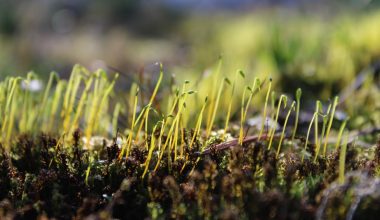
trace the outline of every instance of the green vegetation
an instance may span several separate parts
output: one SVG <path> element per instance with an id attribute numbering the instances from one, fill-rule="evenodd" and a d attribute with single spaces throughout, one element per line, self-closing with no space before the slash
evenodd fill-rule
<path id="1" fill-rule="evenodd" d="M 272 87 L 272 80 L 254 78 L 250 86 L 246 85 L 241 98 L 235 92 L 238 74 L 233 82 L 219 75 L 221 70 L 219 63 L 215 73 L 220 80 L 210 88 L 211 95 L 197 92 L 203 89 L 185 80 L 181 86 L 173 84 L 174 90 L 167 90 L 165 73 L 162 65 L 154 88 L 142 95 L 141 85 L 133 84 L 128 95 L 117 90 L 118 74 L 111 78 L 103 69 L 92 73 L 78 64 L 74 67 L 69 80 L 61 79 L 57 73 L 52 73 L 45 87 L 34 90 L 29 86 L 39 80 L 32 72 L 26 78 L 9 77 L 0 83 L 1 92 L 0 109 L 2 134 L 1 139 L 1 198 L 9 198 L 15 207 L 26 207 L 18 215 L 42 214 L 51 217 L 68 218 L 75 215 L 80 218 L 92 213 L 108 218 L 144 217 L 161 218 L 173 217 L 216 218 L 232 215 L 247 218 L 276 218 L 283 215 L 300 218 L 320 216 L 331 218 L 331 212 L 315 212 L 326 208 L 316 196 L 330 189 L 328 185 L 337 180 L 339 184 L 347 184 L 346 174 L 356 169 L 376 177 L 380 145 L 366 149 L 356 148 L 351 138 L 376 141 L 376 130 L 354 136 L 346 132 L 343 145 L 339 143 L 349 120 L 336 119 L 338 96 L 324 113 L 322 102 L 317 101 L 314 112 L 308 122 L 309 126 L 299 125 L 301 89 L 297 90 L 294 98 L 283 94 L 277 97 Z M 246 123 L 251 112 L 264 117 L 257 127 L 249 129 Z M 242 99 L 240 113 L 231 107 L 233 99 Z M 265 94 L 265 100 L 252 105 L 254 97 Z M 203 97 L 202 106 L 186 104 Z M 221 104 L 222 96 L 229 97 L 226 110 Z M 314 124 L 314 145 L 308 142 Z M 266 123 L 268 109 L 271 113 L 271 124 Z M 65 211 L 65 205 L 76 204 L 69 212 Z M 271 107 L 267 105 L 270 92 L 272 96 Z M 347 209 L 338 215 L 345 216 L 351 211 Z M 95 205 L 87 212 L 83 209 L 91 204 Z M 34 197 L 46 192 L 49 197 Z M 224 92 L 227 85 L 231 85 L 230 92 Z M 162 108 L 160 103 L 168 103 L 168 108 Z M 321 115 L 323 120 L 321 129 L 318 119 Z M 288 207 L 286 212 L 277 209 L 281 207 Z M 221 111 L 225 114 L 224 118 L 216 113 Z M 208 202 L 210 197 L 215 199 L 212 204 Z M 149 97 L 146 103 L 140 97 Z M 303 132 L 308 127 L 305 140 Z M 1 208 L 3 216 L 8 214 Z M 287 99 L 294 99 L 290 105 Z M 38 201 L 44 201 L 48 208 Z M 258 206 L 266 207 L 262 211 Z M 129 97 L 128 102 L 122 97 Z M 314 207 L 308 211 L 307 206 Z M 240 76 L 245 77 L 241 70 Z"/>

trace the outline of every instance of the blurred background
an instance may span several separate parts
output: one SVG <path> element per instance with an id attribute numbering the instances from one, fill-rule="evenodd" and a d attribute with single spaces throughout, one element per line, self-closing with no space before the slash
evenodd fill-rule
<path id="1" fill-rule="evenodd" d="M 111 0 L 107 1 L 95 0 L 21 0 L 17 1 L 0 0 L 0 78 L 10 75 L 24 75 L 29 71 L 34 71 L 43 77 L 48 75 L 50 71 L 57 71 L 63 78 L 68 76 L 74 64 L 78 63 L 92 70 L 104 68 L 111 72 L 122 72 L 126 79 L 135 79 L 139 73 L 158 74 L 156 62 L 163 62 L 167 74 L 175 74 L 180 78 L 196 79 L 208 73 L 216 64 L 221 54 L 223 58 L 223 75 L 232 78 L 237 69 L 242 69 L 249 76 L 274 77 L 278 90 L 291 93 L 298 87 L 304 88 L 311 97 L 326 99 L 339 92 L 351 83 L 359 73 L 368 69 L 378 75 L 380 59 L 380 1 L 372 0 L 324 0 L 320 1 L 306 0 L 272 0 L 266 1 L 252 0 L 162 0 L 158 1 L 138 0 Z"/>

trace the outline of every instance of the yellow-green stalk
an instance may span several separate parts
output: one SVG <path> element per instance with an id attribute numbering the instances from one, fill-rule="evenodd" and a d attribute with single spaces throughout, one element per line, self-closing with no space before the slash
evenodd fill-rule
<path id="1" fill-rule="evenodd" d="M 304 156 L 307 150 L 307 146 L 308 142 L 311 129 L 314 121 L 318 114 L 316 111 L 315 113 L 314 113 L 309 125 L 306 137 L 304 149 L 304 153 L 302 155 L 302 163 L 304 160 Z M 317 155 L 316 156 L 314 159 L 314 163 L 316 161 Z"/>
<path id="2" fill-rule="evenodd" d="M 59 81 L 55 89 L 50 109 L 48 123 L 44 123 L 46 126 L 45 131 L 50 131 L 50 133 L 53 129 L 54 128 L 59 126 L 54 126 L 56 117 L 60 103 L 61 99 L 61 94 L 63 94 L 64 89 L 66 85 L 66 81 L 60 80 L 62 81 Z"/>
<path id="3" fill-rule="evenodd" d="M 15 95 L 16 95 L 20 80 L 22 79 L 19 77 L 15 78 L 12 78 L 8 81 L 6 102 L 3 114 L 4 114 L 2 125 L 0 139 L 1 137 L 0 141 L 3 142 L 4 139 L 3 136 L 5 133 L 5 145 L 8 147 L 9 142 L 11 134 L 13 127 L 14 118 L 16 109 Z"/>
<path id="4" fill-rule="evenodd" d="M 148 170 L 150 162 L 153 152 L 155 148 L 155 140 L 156 142 L 155 132 L 158 125 L 159 124 L 161 124 L 161 130 L 163 125 L 161 121 L 159 121 L 154 127 L 151 136 L 151 140 L 149 149 L 146 161 L 145 160 L 144 167 L 145 167 L 144 170 L 142 177 L 143 178 L 144 178 Z"/>
<path id="5" fill-rule="evenodd" d="M 316 102 L 315 111 L 316 114 L 317 112 L 314 122 L 314 140 L 317 151 L 318 153 L 320 148 L 319 141 L 319 130 L 318 126 L 319 122 L 319 114 L 322 107 L 321 108 L 321 103 L 318 99 Z"/>
<path id="6" fill-rule="evenodd" d="M 326 155 L 327 147 L 328 140 L 330 131 L 334 117 L 336 109 L 337 106 L 339 101 L 339 97 L 337 95 L 334 99 L 333 105 L 330 117 L 327 128 L 327 130 L 324 142 L 324 156 Z"/>
<path id="7" fill-rule="evenodd" d="M 248 98 L 247 102 L 248 103 L 244 103 L 245 95 L 245 93 L 243 93 L 242 105 L 241 114 L 240 128 L 239 137 L 239 144 L 241 144 L 243 143 L 244 133 L 244 125 L 248 111 L 250 105 L 254 95 L 256 91 L 256 86 L 259 91 L 260 89 L 260 80 L 257 78 L 255 78 L 253 83 L 252 87 L 247 87 L 247 88 L 250 92 L 249 98 Z M 245 108 L 244 105 L 245 104 Z"/>
<path id="8" fill-rule="evenodd" d="M 299 87 L 296 92 L 296 104 L 297 102 L 296 109 L 296 113 L 294 126 L 293 131 L 292 138 L 292 142 L 293 142 L 297 131 L 298 125 L 299 116 L 300 106 L 300 102 L 302 94 L 302 91 Z"/>
<path id="9" fill-rule="evenodd" d="M 51 89 L 53 82 L 54 79 L 58 80 L 59 78 L 58 74 L 55 72 L 51 72 L 49 78 L 48 82 L 45 89 L 44 94 L 42 98 L 42 100 L 39 111 L 39 117 L 43 117 L 45 112 L 46 112 L 47 107 L 47 103 L 49 95 L 50 95 Z M 42 122 L 41 120 L 40 122 Z"/>
<path id="10" fill-rule="evenodd" d="M 167 138 L 164 144 L 160 150 L 159 157 L 156 165 L 154 169 L 155 172 L 158 168 L 162 158 L 167 146 L 168 146 L 169 141 L 172 137 L 175 126 L 175 124 L 180 118 L 182 111 L 185 106 L 184 104 L 188 94 L 188 92 L 186 92 L 182 94 L 181 97 L 183 97 L 180 101 L 178 107 L 179 105 L 179 108 L 176 116 L 175 116 L 168 133 L 167 136 Z"/>
<path id="11" fill-rule="evenodd" d="M 203 105 L 199 114 L 196 124 L 194 132 L 189 146 L 189 149 L 192 149 L 195 139 L 199 134 L 200 132 L 203 116 L 204 111 L 208 100 L 208 97 L 206 97 Z"/>
<path id="12" fill-rule="evenodd" d="M 80 118 L 82 115 L 82 110 L 86 100 L 87 100 L 87 96 L 90 89 L 92 85 L 93 78 L 91 76 L 86 83 L 86 87 L 81 96 L 75 113 L 74 118 L 71 124 L 71 128 L 66 132 L 70 134 L 71 133 L 78 127 L 78 123 Z"/>
<path id="13" fill-rule="evenodd" d="M 345 168 L 346 152 L 347 147 L 348 143 L 348 134 L 346 134 L 345 140 L 342 146 L 341 147 L 339 157 L 339 183 L 342 184 L 344 183 Z"/>
<path id="14" fill-rule="evenodd" d="M 341 140 L 344 130 L 349 119 L 350 118 L 348 118 L 344 120 L 340 127 L 339 131 L 338 136 L 335 147 L 335 150 L 339 150 L 338 149 L 340 145 Z"/>
<path id="15" fill-rule="evenodd" d="M 296 102 L 294 101 L 293 101 L 290 107 L 286 117 L 285 120 L 282 131 L 281 135 L 277 149 L 276 156 L 276 158 L 278 158 L 281 148 L 282 142 L 284 137 L 285 131 L 289 117 L 292 111 L 294 111 L 295 106 L 294 108 Z"/>
<path id="16" fill-rule="evenodd" d="M 132 143 L 133 135 L 134 128 L 136 124 L 136 118 L 138 99 L 139 91 L 139 87 L 134 88 L 136 89 L 135 93 L 131 93 L 134 94 L 133 101 L 131 118 L 132 118 L 130 123 L 131 123 L 130 129 L 128 133 L 127 134 L 127 138 L 125 142 L 124 141 L 118 159 L 121 160 L 124 155 L 124 154 L 126 150 L 126 157 L 130 156 L 129 155 L 129 153 L 132 147 Z"/>
<path id="17" fill-rule="evenodd" d="M 268 150 L 272 149 L 271 148 L 271 147 L 275 132 L 276 132 L 278 119 L 279 114 L 281 105 L 282 105 L 283 102 L 284 104 L 284 108 L 286 108 L 287 102 L 287 96 L 283 95 L 281 95 L 279 101 L 277 108 L 277 110 L 274 123 L 275 123 L 273 127 L 270 132 L 270 138 L 268 146 Z"/>
<path id="18" fill-rule="evenodd" d="M 112 124 L 112 134 L 115 136 L 117 136 L 118 124 L 118 120 L 121 109 L 121 104 L 119 103 L 118 102 L 115 106 L 113 113 Z"/>
<path id="19" fill-rule="evenodd" d="M 231 113 L 232 107 L 233 96 L 234 96 L 235 85 L 236 77 L 234 81 L 232 84 L 231 93 L 228 107 L 227 112 L 227 113 L 224 129 L 222 136 L 222 139 L 224 139 L 224 137 L 227 132 L 228 127 Z M 231 85 L 231 83 L 227 77 L 226 80 L 226 81 L 228 85 Z"/>
<path id="20" fill-rule="evenodd" d="M 258 138 L 258 140 L 260 140 L 264 130 L 266 120 L 267 116 L 267 109 L 268 101 L 271 90 L 272 82 L 272 78 L 269 79 L 269 84 L 268 89 L 266 95 L 264 107 L 261 126 L 260 132 Z"/>
<path id="21" fill-rule="evenodd" d="M 218 110 L 219 103 L 220 99 L 224 86 L 227 80 L 223 79 L 220 85 L 216 98 L 214 105 L 212 106 L 213 110 L 211 116 L 211 118 L 207 127 L 206 134 L 207 137 L 209 137 L 210 133 L 211 133 L 215 118 L 217 110 Z"/>
<path id="22" fill-rule="evenodd" d="M 223 63 L 222 56 L 219 56 L 218 64 L 216 70 L 216 71 L 213 77 L 214 77 L 211 83 L 211 88 L 210 101 L 209 108 L 207 116 L 207 122 L 206 131 L 208 131 L 208 128 L 211 127 L 212 117 L 215 108 L 217 108 L 215 102 L 217 99 L 218 95 L 217 88 L 218 88 L 216 84 L 219 80 L 220 78 L 219 74 L 220 75 L 222 63 Z"/>
<path id="23" fill-rule="evenodd" d="M 74 104 L 76 99 L 76 95 L 78 91 L 80 84 L 82 80 L 82 76 L 80 74 L 80 66 L 76 65 L 73 69 L 72 74 L 70 77 L 69 83 L 65 94 L 62 112 L 63 122 L 63 128 L 66 133 L 70 127 L 71 121 L 71 114 L 74 108 Z"/>
<path id="24" fill-rule="evenodd" d="M 152 106 L 154 100 L 157 94 L 159 88 L 162 81 L 163 75 L 163 67 L 161 62 L 160 65 L 160 70 L 159 77 L 154 90 L 151 97 L 149 102 L 147 106 Z M 144 126 L 144 121 L 147 120 L 148 120 L 147 115 L 149 113 L 145 112 L 148 110 L 146 108 L 144 113 L 143 120 L 142 120 L 138 129 L 136 137 L 136 141 L 138 141 L 138 136 L 142 129 L 143 124 Z"/>
<path id="25" fill-rule="evenodd" d="M 95 109 L 91 109 L 89 120 L 85 132 L 87 140 L 87 145 L 89 145 L 91 137 L 94 131 L 97 127 L 97 122 L 99 121 L 100 115 L 103 109 L 107 102 L 109 96 L 111 92 L 112 91 L 118 77 L 118 74 L 116 74 L 112 82 L 107 87 L 101 86 L 103 87 L 99 89 L 97 96 L 101 96 L 98 98 L 99 97 L 94 97 L 93 104 L 92 106 Z M 103 81 L 104 80 L 106 80 L 104 75 Z M 96 85 L 95 88 L 96 90 Z"/>

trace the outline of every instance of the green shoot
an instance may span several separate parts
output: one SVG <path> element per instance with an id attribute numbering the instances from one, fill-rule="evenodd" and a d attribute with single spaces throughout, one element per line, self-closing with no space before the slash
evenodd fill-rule
<path id="1" fill-rule="evenodd" d="M 79 119 L 80 119 L 83 107 L 85 103 L 85 101 L 87 97 L 87 95 L 92 85 L 93 78 L 91 76 L 86 83 L 86 86 L 84 91 L 83 92 L 78 104 L 76 112 L 74 116 L 74 118 L 72 122 L 71 123 L 71 127 L 68 133 L 72 133 L 73 130 L 77 128 Z"/>
<path id="2" fill-rule="evenodd" d="M 155 148 L 155 144 L 156 140 L 155 133 L 156 130 L 158 125 L 161 124 L 161 130 L 163 126 L 163 125 L 162 121 L 159 121 L 154 127 L 151 136 L 151 140 L 149 149 L 147 158 L 144 164 L 144 171 L 142 177 L 143 178 L 144 178 L 147 172 L 149 167 L 150 161 L 152 157 L 153 152 Z"/>
<path id="3" fill-rule="evenodd" d="M 235 91 L 236 83 L 238 77 L 236 76 L 240 75 L 243 79 L 245 76 L 242 70 L 238 70 L 235 75 L 235 77 L 234 81 L 232 85 L 231 93 L 229 102 L 227 114 L 225 124 L 224 130 L 222 138 L 224 138 L 224 137 L 227 132 L 231 115 L 232 106 L 234 99 L 234 95 Z M 227 83 L 230 84 L 228 80 L 227 79 Z"/>
<path id="4" fill-rule="evenodd" d="M 301 88 L 298 88 L 296 92 L 296 104 L 297 102 L 296 109 L 296 113 L 294 126 L 293 131 L 292 138 L 292 142 L 293 142 L 297 131 L 298 125 L 299 116 L 300 106 L 300 102 L 302 94 L 302 92 Z"/>
<path id="5" fill-rule="evenodd" d="M 278 146 L 276 154 L 276 158 L 278 158 L 280 151 L 283 139 L 284 139 L 284 136 L 287 124 L 289 117 L 292 111 L 294 111 L 295 106 L 296 102 L 294 101 L 293 101 L 290 107 L 286 117 L 285 120 L 282 131 Z"/>
<path id="6" fill-rule="evenodd" d="M 160 70 L 159 77 L 154 90 L 152 94 L 149 102 L 147 106 L 150 107 L 153 103 L 154 100 L 156 96 L 161 83 L 163 78 L 163 66 L 161 62 L 160 65 Z M 137 132 L 137 134 L 136 138 L 138 138 L 138 134 L 141 132 L 142 128 L 143 125 L 145 124 L 144 121 L 148 120 L 148 116 L 147 109 L 145 109 L 145 113 L 143 117 L 143 121 L 141 122 Z M 135 140 L 138 141 L 138 139 Z"/>
<path id="7" fill-rule="evenodd" d="M 320 139 L 316 138 L 316 142 L 315 146 L 316 150 L 316 154 L 318 157 L 319 153 L 319 150 L 320 152 L 322 140 L 325 134 L 327 119 L 327 117 L 330 111 L 331 107 L 331 105 L 329 105 L 327 109 L 326 114 L 322 114 L 318 112 L 317 118 L 320 115 L 322 115 L 322 122 L 323 122 L 322 126 L 322 130 Z M 322 111 L 322 109 L 319 110 Z M 318 135 L 318 133 L 315 134 Z"/>
<path id="8" fill-rule="evenodd" d="M 319 152 L 319 147 L 320 149 L 319 142 L 319 127 L 318 129 L 319 122 L 318 117 L 319 119 L 319 114 L 321 110 L 322 106 L 321 102 L 318 99 L 316 102 L 315 114 L 316 112 L 316 117 L 314 121 L 314 133 L 315 145 L 317 149 L 317 152 Z"/>
<path id="9" fill-rule="evenodd" d="M 348 134 L 346 134 L 345 140 L 342 146 L 341 147 L 339 157 L 339 183 L 342 184 L 344 183 L 345 168 L 346 152 L 347 147 L 348 143 Z"/>
<path id="10" fill-rule="evenodd" d="M 326 114 L 323 114 L 322 117 L 323 124 L 322 127 L 322 132 L 320 138 L 319 143 L 322 143 L 322 140 L 325 135 L 328 116 L 330 112 L 331 108 L 331 104 L 329 104 Z M 325 156 L 326 154 L 326 150 L 324 147 L 323 155 Z"/>
<path id="11" fill-rule="evenodd" d="M 243 143 L 244 133 L 244 123 L 246 120 L 247 113 L 253 97 L 256 92 L 256 89 L 260 90 L 260 80 L 257 78 L 255 78 L 253 83 L 252 87 L 247 87 L 245 91 L 247 90 L 250 91 L 250 94 L 248 98 L 247 103 L 245 103 L 244 102 L 245 98 L 245 93 L 243 93 L 242 101 L 241 118 L 240 125 L 239 140 L 239 144 L 241 144 Z M 244 105 L 245 104 L 245 108 Z"/>
<path id="12" fill-rule="evenodd" d="M 118 120 L 121 109 L 121 104 L 119 103 L 117 103 L 113 112 L 112 127 L 112 133 L 115 137 L 117 135 L 118 125 Z"/>
<path id="13" fill-rule="evenodd" d="M 89 161 L 88 165 L 89 164 L 86 170 L 85 177 L 85 183 L 88 187 L 88 180 L 91 169 L 92 164 L 94 159 L 93 157 L 89 157 Z"/>
<path id="14" fill-rule="evenodd" d="M 46 126 L 45 131 L 50 131 L 53 129 L 55 122 L 56 117 L 60 103 L 61 98 L 61 94 L 63 94 L 64 89 L 66 85 L 66 82 L 64 81 L 59 81 L 55 89 L 55 91 L 52 99 L 51 108 L 49 114 L 49 120 L 48 118 L 49 123 L 43 123 L 47 125 Z"/>
<path id="15" fill-rule="evenodd" d="M 266 120 L 267 116 L 267 106 L 269 97 L 271 90 L 272 82 L 272 78 L 269 79 L 269 84 L 268 89 L 266 95 L 264 107 L 262 119 L 262 122 L 260 132 L 258 138 L 258 140 L 260 140 L 264 130 Z"/>
<path id="16" fill-rule="evenodd" d="M 338 149 L 340 145 L 341 140 L 344 130 L 349 119 L 350 118 L 348 118 L 344 120 L 340 127 L 339 131 L 338 136 L 335 147 L 335 150 L 339 150 Z"/>
<path id="17" fill-rule="evenodd" d="M 270 132 L 270 138 L 268 146 L 268 150 L 272 149 L 271 148 L 271 147 L 275 132 L 276 132 L 278 119 L 279 114 L 282 103 L 283 103 L 283 107 L 286 108 L 287 102 L 287 96 L 283 95 L 281 95 L 279 101 L 277 108 L 277 110 L 274 123 L 275 123 L 273 127 Z"/>
<path id="18" fill-rule="evenodd" d="M 207 130 L 206 128 L 207 136 L 209 135 L 207 131 L 209 127 L 212 127 L 213 119 L 213 115 L 216 110 L 218 103 L 215 102 L 219 102 L 218 95 L 219 97 L 219 92 L 217 92 L 217 86 L 216 84 L 220 78 L 221 69 L 223 62 L 222 56 L 219 56 L 218 65 L 217 65 L 213 80 L 212 80 L 210 89 L 211 87 L 210 103 L 208 112 L 207 117 Z"/>
<path id="19" fill-rule="evenodd" d="M 226 82 L 226 78 L 224 78 L 221 83 L 218 91 L 214 105 L 212 107 L 213 109 L 210 121 L 207 127 L 206 134 L 206 135 L 208 138 L 210 134 L 214 123 L 215 118 L 219 103 L 220 99 L 224 86 Z"/>
<path id="20" fill-rule="evenodd" d="M 304 156 L 307 151 L 307 147 L 310 134 L 311 129 L 314 121 L 318 114 L 316 111 L 315 113 L 314 113 L 309 125 L 306 137 L 304 149 L 304 153 L 302 155 L 302 163 L 304 160 Z M 316 154 L 314 161 L 315 163 L 317 156 Z"/>
<path id="21" fill-rule="evenodd" d="M 184 92 L 186 93 L 182 93 L 181 98 L 179 101 L 179 105 L 178 106 L 179 108 L 176 116 L 175 116 L 172 124 L 167 135 L 167 138 L 164 144 L 160 150 L 160 152 L 158 160 L 156 165 L 154 169 L 156 171 L 158 168 L 162 158 L 167 146 L 168 146 L 169 142 L 172 138 L 173 132 L 174 129 L 176 124 L 180 119 L 181 114 L 185 106 L 185 101 L 189 92 Z M 187 84 L 187 82 L 184 83 Z M 184 86 L 183 88 L 185 88 Z M 161 141 L 161 138 L 160 139 Z"/>
<path id="22" fill-rule="evenodd" d="M 190 143 L 189 148 L 190 149 L 192 149 L 195 139 L 199 134 L 201 129 L 202 119 L 203 117 L 203 113 L 205 109 L 208 99 L 207 97 L 206 97 L 203 105 L 199 114 L 195 128 L 195 130 Z"/>
<path id="23" fill-rule="evenodd" d="M 326 152 L 328 140 L 329 135 L 333 120 L 334 119 L 335 111 L 339 101 L 339 97 L 337 95 L 334 99 L 332 110 L 328 124 L 327 129 L 327 130 L 324 142 L 324 154 L 325 156 Z"/>

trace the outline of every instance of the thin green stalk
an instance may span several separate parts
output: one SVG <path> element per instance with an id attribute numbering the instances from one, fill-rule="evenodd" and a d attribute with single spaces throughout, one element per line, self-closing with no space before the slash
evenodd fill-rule
<path id="1" fill-rule="evenodd" d="M 292 137 L 292 142 L 293 142 L 297 131 L 299 118 L 300 104 L 300 102 L 302 94 L 302 91 L 299 87 L 296 92 L 296 104 L 297 102 L 296 109 L 296 114 L 294 126 Z"/>
<path id="2" fill-rule="evenodd" d="M 113 113 L 112 124 L 112 134 L 115 136 L 117 136 L 118 124 L 118 120 L 121 109 L 121 104 L 118 102 L 115 106 Z"/>
<path id="3" fill-rule="evenodd" d="M 275 133 L 277 128 L 277 124 L 280 108 L 283 102 L 284 104 L 284 108 L 286 108 L 287 102 L 287 96 L 283 95 L 281 95 L 279 101 L 277 108 L 277 110 L 274 123 L 275 123 L 270 133 L 270 138 L 268 146 L 268 150 L 272 149 L 271 148 L 272 143 L 273 139 Z"/>
<path id="4" fill-rule="evenodd" d="M 158 80 L 155 86 L 154 90 L 152 94 L 149 102 L 147 106 L 152 106 L 154 100 L 157 94 L 159 88 L 161 84 L 163 77 L 163 66 L 161 62 L 160 64 L 160 71 Z M 147 120 L 148 120 L 146 110 L 143 117 L 143 118 L 138 129 L 136 137 L 136 141 L 138 141 L 138 134 L 141 132 L 142 128 L 143 124 L 144 126 L 144 121 Z"/>
<path id="5" fill-rule="evenodd" d="M 338 135 L 337 142 L 336 140 L 335 150 L 339 150 L 337 149 L 339 148 L 342 136 L 343 133 L 347 123 L 349 119 L 350 118 L 348 118 L 344 120 L 340 127 Z"/>
<path id="6" fill-rule="evenodd" d="M 45 131 L 49 131 L 51 132 L 54 130 L 52 129 L 59 126 L 54 126 L 55 124 L 55 120 L 58 110 L 60 103 L 61 98 L 61 94 L 62 94 L 66 85 L 66 82 L 64 81 L 59 81 L 55 89 L 55 90 L 52 101 L 49 114 L 48 122 L 43 123 L 46 125 Z"/>
<path id="7" fill-rule="evenodd" d="M 341 147 L 339 157 L 339 182 L 340 184 L 344 184 L 345 166 L 346 155 L 346 151 L 348 143 L 348 134 L 346 134 L 345 140 L 342 146 Z"/>
<path id="8" fill-rule="evenodd" d="M 250 92 L 249 98 L 248 99 L 246 104 L 245 102 L 245 107 L 243 107 L 244 105 L 244 103 L 245 93 L 243 93 L 242 107 L 244 110 L 242 108 L 241 114 L 241 119 L 239 137 L 239 144 L 242 144 L 244 136 L 244 125 L 248 111 L 250 105 L 254 95 L 256 91 L 256 89 L 260 90 L 260 80 L 257 78 L 255 78 L 252 87 L 247 87 L 247 88 Z"/>
<path id="9" fill-rule="evenodd" d="M 210 90 L 211 88 L 209 111 L 208 109 L 207 120 L 207 124 L 206 128 L 212 127 L 210 125 L 212 121 L 212 116 L 215 108 L 215 102 L 217 99 L 218 94 L 217 90 L 218 91 L 216 83 L 218 82 L 220 78 L 219 76 L 220 74 L 223 61 L 222 57 L 220 55 L 218 62 L 218 63 L 214 76 L 213 76 L 214 78 L 211 83 Z"/>
<path id="10" fill-rule="evenodd" d="M 227 113 L 224 129 L 223 136 L 222 134 L 222 139 L 224 139 L 224 137 L 227 132 L 227 131 L 229 124 L 231 114 L 233 99 L 234 94 L 235 90 L 235 85 L 237 77 L 238 71 L 235 76 L 235 78 L 232 84 L 231 92 L 230 97 Z M 230 85 L 231 85 L 230 81 L 226 78 L 226 82 Z"/>
<path id="11" fill-rule="evenodd" d="M 319 113 L 314 112 L 316 113 L 314 113 L 309 125 L 306 137 L 304 149 L 304 153 L 302 155 L 302 163 L 304 160 L 304 156 L 307 150 L 307 147 L 310 133 L 311 129 L 312 126 L 314 121 L 318 114 Z M 315 156 L 314 162 L 316 161 L 316 157 Z"/>
<path id="12" fill-rule="evenodd" d="M 290 115 L 293 110 L 294 112 L 295 101 L 293 101 L 290 107 L 286 117 L 285 120 L 283 127 L 283 128 L 279 142 L 277 149 L 276 156 L 276 158 L 278 158 L 280 151 L 281 147 L 285 132 L 288 120 Z"/>
<path id="13" fill-rule="evenodd" d="M 71 126 L 67 133 L 72 133 L 78 126 L 79 120 L 82 114 L 82 110 L 84 106 L 85 102 L 87 98 L 88 93 L 92 85 L 93 80 L 92 76 L 91 78 L 87 80 L 85 89 L 84 90 L 82 94 L 78 103 L 76 111 L 72 123 L 71 121 Z"/>
<path id="14" fill-rule="evenodd" d="M 203 105 L 199 114 L 195 128 L 195 130 L 190 143 L 189 148 L 190 149 L 192 149 L 195 139 L 198 135 L 199 135 L 202 122 L 203 115 L 208 99 L 207 97 L 206 97 Z"/>
<path id="15" fill-rule="evenodd" d="M 153 152 L 155 148 L 156 137 L 155 136 L 155 132 L 158 125 L 158 124 L 162 124 L 160 125 L 163 126 L 163 124 L 160 120 L 154 127 L 151 136 L 151 140 L 149 149 L 147 158 L 144 164 L 144 171 L 142 177 L 143 178 L 144 178 L 149 168 L 149 166 L 153 153 Z"/>
<path id="16" fill-rule="evenodd" d="M 319 121 L 319 115 L 321 107 L 321 103 L 318 99 L 316 102 L 316 106 L 315 113 L 317 113 L 316 117 L 314 121 L 314 135 L 315 145 L 318 150 L 317 151 L 319 152 L 320 145 L 319 144 L 319 127 L 318 129 Z"/>
<path id="17" fill-rule="evenodd" d="M 182 100 L 179 101 L 180 104 L 178 105 L 179 107 L 177 114 L 174 118 L 173 123 L 172 123 L 168 133 L 167 136 L 166 140 L 164 144 L 160 150 L 159 157 L 155 167 L 154 170 L 155 172 L 158 168 L 160 163 L 167 146 L 168 146 L 169 141 L 172 137 L 174 128 L 175 128 L 175 123 L 178 121 L 183 109 L 185 106 L 184 104 L 186 100 L 188 93 L 186 92 L 182 94 L 181 97 L 183 96 Z"/>
<path id="18" fill-rule="evenodd" d="M 258 138 L 258 140 L 260 140 L 264 130 L 266 120 L 267 116 L 267 106 L 269 97 L 271 90 L 272 82 L 272 78 L 269 79 L 269 84 L 268 89 L 266 95 L 264 107 L 262 119 L 262 122 L 260 132 Z"/>
<path id="19" fill-rule="evenodd" d="M 334 117 L 336 109 L 337 106 L 339 101 L 339 97 L 337 95 L 334 99 L 334 101 L 333 105 L 332 110 L 329 121 L 327 128 L 327 130 L 324 143 L 324 156 L 326 156 L 327 147 L 328 139 L 330 131 Z"/>
<path id="20" fill-rule="evenodd" d="M 210 122 L 209 123 L 206 131 L 206 135 L 208 138 L 210 134 L 213 126 L 217 110 L 218 110 L 219 103 L 222 92 L 226 81 L 227 80 L 223 79 L 219 88 L 216 98 L 215 104 L 214 104 L 212 113 Z"/>

